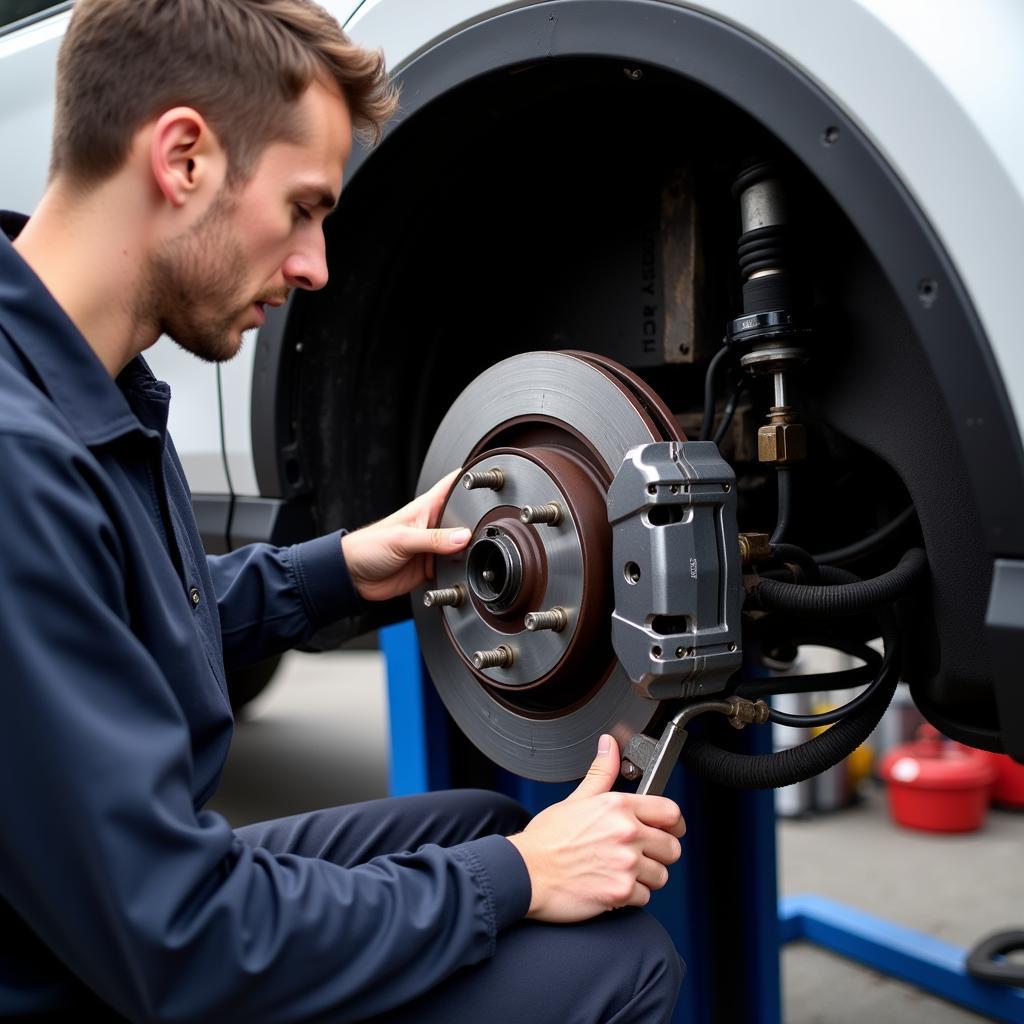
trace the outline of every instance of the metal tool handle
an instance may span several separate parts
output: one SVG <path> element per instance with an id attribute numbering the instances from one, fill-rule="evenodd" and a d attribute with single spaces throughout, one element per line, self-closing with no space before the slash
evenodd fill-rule
<path id="1" fill-rule="evenodd" d="M 642 733 L 635 735 L 629 742 L 624 753 L 624 763 L 643 773 L 636 793 L 662 795 L 687 738 L 686 726 L 698 715 L 709 712 L 724 714 L 735 728 L 741 728 L 750 723 L 762 724 L 768 720 L 769 706 L 763 701 L 751 701 L 736 697 L 731 697 L 725 700 L 705 701 L 688 705 L 675 714 L 665 727 L 658 741 Z M 631 777 L 629 772 L 623 771 L 627 778 Z"/>

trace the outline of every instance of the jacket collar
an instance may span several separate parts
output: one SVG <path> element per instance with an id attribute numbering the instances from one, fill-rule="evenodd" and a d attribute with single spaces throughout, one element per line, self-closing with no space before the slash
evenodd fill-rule
<path id="1" fill-rule="evenodd" d="M 94 448 L 133 433 L 162 440 L 165 433 L 170 391 L 166 384 L 156 380 L 141 356 L 131 361 L 114 382 L 76 326 L 11 243 L 29 219 L 21 214 L 0 211 L 0 327 L 38 376 L 47 394 L 68 420 L 84 444 Z"/>

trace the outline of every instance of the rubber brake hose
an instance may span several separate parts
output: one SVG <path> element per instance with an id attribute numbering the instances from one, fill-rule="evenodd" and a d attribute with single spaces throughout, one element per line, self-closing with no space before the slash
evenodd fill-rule
<path id="1" fill-rule="evenodd" d="M 820 566 L 821 578 L 826 581 L 844 579 L 850 577 L 857 582 L 840 582 L 819 586 L 793 584 L 761 578 L 749 593 L 746 604 L 749 607 L 808 615 L 850 615 L 872 610 L 894 602 L 908 592 L 927 572 L 927 559 L 922 548 L 911 548 L 903 555 L 895 568 L 872 579 L 860 580 L 842 570 L 827 566 Z"/>
<path id="2" fill-rule="evenodd" d="M 872 693 L 861 708 L 801 745 L 770 754 L 748 755 L 725 750 L 705 739 L 690 736 L 682 749 L 680 759 L 695 774 L 714 783 L 736 787 L 759 789 L 777 788 L 808 780 L 839 763 L 865 741 L 877 725 L 893 697 L 899 678 L 899 641 L 893 614 L 887 610 L 879 615 L 885 647 L 885 654 L 878 679 L 872 686 Z"/>
<path id="3" fill-rule="evenodd" d="M 680 760 L 697 775 L 715 783 L 736 787 L 760 789 L 777 788 L 808 780 L 836 765 L 863 743 L 874 730 L 892 699 L 899 681 L 900 641 L 894 613 L 889 607 L 875 607 L 874 614 L 879 624 L 884 646 L 884 655 L 877 679 L 857 698 L 854 709 L 815 737 L 800 745 L 770 754 L 746 755 L 726 750 L 705 739 L 690 736 L 682 749 Z M 821 577 L 831 584 L 823 586 L 797 586 L 764 581 L 776 587 L 785 587 L 786 599 L 792 590 L 813 591 L 817 599 L 810 606 L 819 613 L 836 603 L 836 592 L 853 594 L 844 604 L 875 600 L 891 591 L 901 597 L 927 570 L 927 561 L 921 549 L 910 549 L 895 569 L 874 580 L 863 581 L 845 569 L 821 566 Z"/>
<path id="4" fill-rule="evenodd" d="M 792 544 L 784 543 L 776 543 L 771 545 L 774 559 L 784 563 L 793 563 L 799 566 L 808 582 L 813 583 L 818 581 L 820 574 L 819 566 L 812 555 L 802 548 Z"/>

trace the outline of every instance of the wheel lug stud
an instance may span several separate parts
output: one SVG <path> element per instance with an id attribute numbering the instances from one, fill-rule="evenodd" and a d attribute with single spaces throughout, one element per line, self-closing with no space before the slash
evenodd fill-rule
<path id="1" fill-rule="evenodd" d="M 426 591 L 423 596 L 423 603 L 425 607 L 440 607 L 444 606 L 455 607 L 460 607 L 465 599 L 465 590 L 460 584 L 453 587 Z"/>
<path id="2" fill-rule="evenodd" d="M 506 645 L 499 645 L 496 649 L 476 652 L 471 656 L 474 666 L 478 669 L 501 668 L 507 668 L 512 665 L 514 658 L 513 650 Z"/>
<path id="3" fill-rule="evenodd" d="M 470 471 L 465 474 L 462 479 L 463 486 L 467 489 L 485 488 L 497 491 L 502 489 L 505 481 L 505 475 L 501 469 L 494 468 L 489 470 L 475 471 Z"/>
<path id="4" fill-rule="evenodd" d="M 550 502 L 539 506 L 526 506 L 521 509 L 520 520 L 526 524 L 540 524 L 557 525 L 563 520 L 563 512 L 561 506 L 556 502 Z"/>
<path id="5" fill-rule="evenodd" d="M 529 613 L 525 616 L 524 623 L 525 627 L 528 631 L 551 630 L 559 632 L 566 627 L 568 620 L 566 612 L 561 607 L 556 607 L 547 611 Z"/>

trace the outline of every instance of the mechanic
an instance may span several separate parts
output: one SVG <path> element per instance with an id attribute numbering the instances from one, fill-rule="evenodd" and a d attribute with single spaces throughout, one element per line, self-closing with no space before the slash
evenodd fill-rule
<path id="1" fill-rule="evenodd" d="M 659 1021 L 671 1015 L 683 970 L 664 929 L 641 909 L 679 855 L 684 822 L 672 800 L 610 792 L 620 764 L 615 739 L 602 736 L 592 769 L 571 797 L 534 817 L 498 793 L 464 790 L 331 809 L 237 829 L 204 806 L 218 785 L 233 729 L 224 673 L 298 644 L 324 625 L 424 583 L 434 554 L 461 550 L 469 531 L 434 528 L 452 476 L 378 524 L 284 548 L 256 544 L 216 558 L 203 553 L 184 476 L 166 428 L 170 394 L 140 356 L 163 332 L 204 361 L 228 360 L 263 319 L 262 307 L 327 282 L 323 221 L 336 204 L 354 130 L 376 135 L 397 103 L 380 55 L 353 46 L 330 15 L 309 0 L 78 0 L 61 50 L 50 182 L 32 219 L 5 213 L 0 244 L 0 472 L 3 478 L 0 593 L 4 704 L 0 737 L 5 762 L 0 784 L 0 1016 L 22 1020 L 114 1019 L 202 1021 Z"/>

